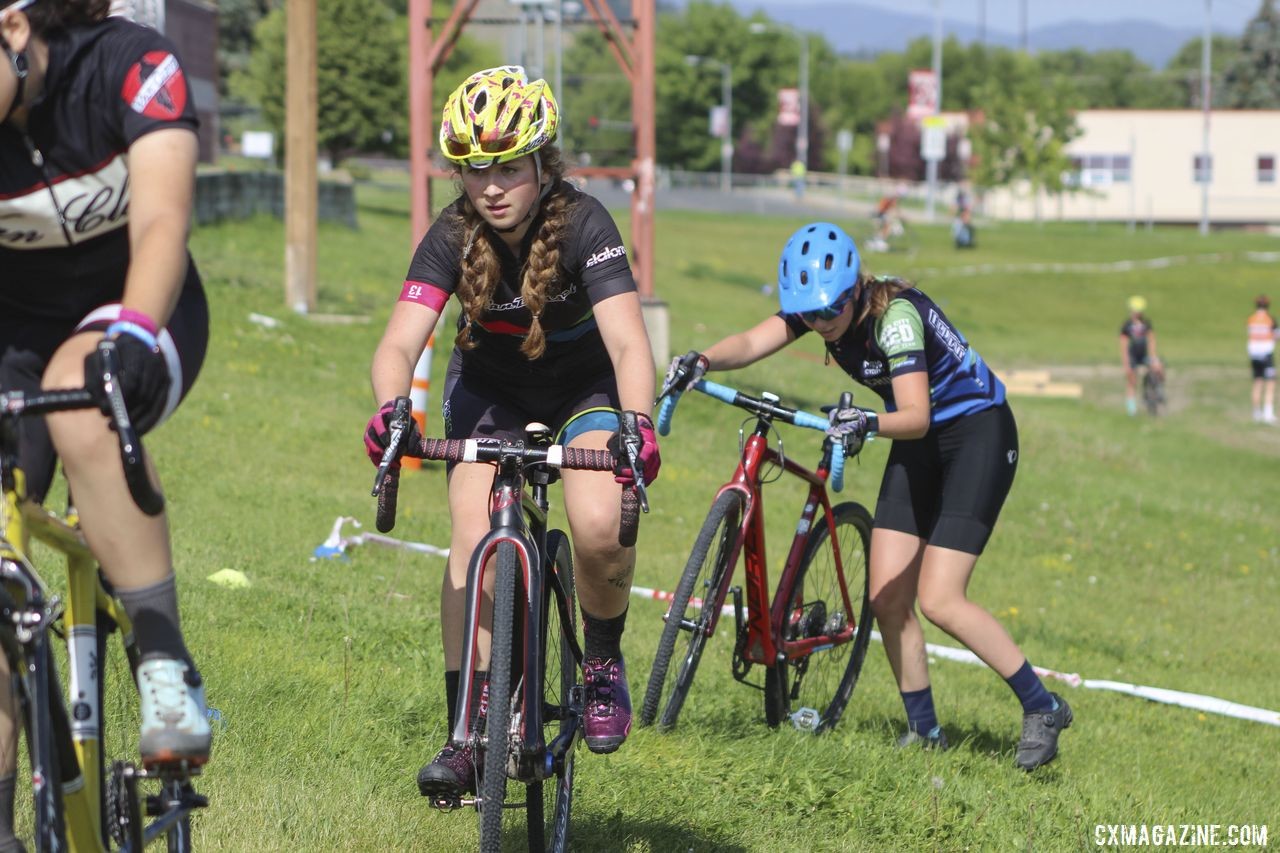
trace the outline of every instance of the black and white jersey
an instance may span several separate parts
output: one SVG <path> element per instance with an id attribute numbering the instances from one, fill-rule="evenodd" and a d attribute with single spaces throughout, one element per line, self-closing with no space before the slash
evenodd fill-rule
<path id="1" fill-rule="evenodd" d="M 49 35 L 49 63 L 41 95 L 32 105 L 25 133 L 8 124 L 0 126 L 0 309 L 50 319 L 79 319 L 95 306 L 121 298 L 128 266 L 129 146 L 152 130 L 173 127 L 195 129 L 198 123 L 190 88 L 171 43 L 156 31 L 116 17 L 96 24 L 68 28 Z"/>

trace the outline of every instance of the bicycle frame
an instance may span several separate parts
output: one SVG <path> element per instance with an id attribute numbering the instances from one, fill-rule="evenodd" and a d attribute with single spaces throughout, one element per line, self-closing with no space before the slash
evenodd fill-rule
<path id="1" fill-rule="evenodd" d="M 821 511 L 821 521 L 835 534 L 831 505 L 826 489 L 830 451 L 825 451 L 817 472 L 806 468 L 769 445 L 768 440 L 771 422 L 767 417 L 758 416 L 755 429 L 744 443 L 740 461 L 731 480 L 718 491 L 716 497 L 728 491 L 737 491 L 744 497 L 743 518 L 730 550 L 729 571 L 715 591 L 705 636 L 713 636 L 729 591 L 732 575 L 741 555 L 744 564 L 747 611 L 745 621 L 747 631 L 745 642 L 739 644 L 744 661 L 771 666 L 780 661 L 801 658 L 813 651 L 816 639 L 785 643 L 780 639 L 789 614 L 784 613 L 783 595 L 778 597 L 776 612 L 772 610 L 766 555 L 764 502 L 760 473 L 765 464 L 774 464 L 810 485 L 780 578 L 780 584 L 788 581 L 802 557 L 808 533 Z M 838 549 L 836 558 L 845 608 L 852 609 Z"/>
<path id="2" fill-rule="evenodd" d="M 45 412 L 96 405 L 84 390 L 43 392 L 29 400 L 19 392 L 4 394 L 0 412 L 0 482 L 3 492 L 0 525 L 0 616 L 13 630 L 0 631 L 0 639 L 9 660 L 20 665 L 31 742 L 33 795 L 37 816 L 37 850 L 62 849 L 62 832 L 71 848 L 79 851 L 108 850 L 110 834 L 104 807 L 106 774 L 102 738 L 100 616 L 119 628 L 127 651 L 132 647 L 133 627 L 121 604 L 104 586 L 94 558 L 73 515 L 62 517 L 27 499 L 25 474 L 18 466 L 16 418 L 24 411 Z M 158 817 L 143 827 L 135 782 L 143 774 L 121 765 L 119 775 L 130 800 L 129 839 L 121 849 L 135 850 L 170 830 L 186 833 L 175 826 L 204 801 L 184 783 L 164 775 L 164 794 L 147 808 Z M 164 499 L 149 485 L 140 445 L 113 380 L 113 366 L 103 381 L 109 392 L 128 484 L 135 501 L 148 515 L 160 512 Z M 33 537 L 66 557 L 67 589 L 66 600 L 51 594 L 30 560 L 30 544 Z M 48 631 L 60 617 L 65 631 L 69 665 L 66 703 L 50 686 L 56 677 Z M 98 345 L 114 366 L 115 348 L 109 342 Z M 51 778 L 60 780 L 62 809 L 50 784 Z M 44 765 L 55 755 L 59 761 L 56 769 Z"/>
<path id="3" fill-rule="evenodd" d="M 541 604 L 549 582 L 565 623 L 570 622 L 565 598 L 554 573 L 547 570 L 546 555 L 549 472 L 536 470 L 530 478 L 531 492 L 524 491 L 525 478 L 518 460 L 507 458 L 501 462 L 495 476 L 490 505 L 490 530 L 482 539 L 470 557 L 465 603 L 466 615 L 456 720 L 452 735 L 454 746 L 480 742 L 478 733 L 471 730 L 468 711 L 474 690 L 473 676 L 478 658 L 478 639 L 487 565 L 503 541 L 512 544 L 519 556 L 526 598 L 522 623 L 522 655 L 521 701 L 524 717 L 521 771 L 531 771 L 536 778 L 547 779 L 580 735 L 581 715 L 575 715 L 565 732 L 549 745 L 543 741 L 543 668 L 545 652 L 540 641 L 543 629 Z M 577 667 L 582 667 L 582 650 L 573 636 L 570 642 Z"/>
<path id="4" fill-rule="evenodd" d="M 26 596 L 26 611 L 40 615 L 30 629 L 28 670 L 39 665 L 49 650 L 47 629 L 60 615 L 64 624 L 69 662 L 67 701 L 70 708 L 69 731 L 79 777 L 62 781 L 67 841 L 77 850 L 105 849 L 102 840 L 104 817 L 102 810 L 103 753 L 101 741 L 100 673 L 97 659 L 99 611 L 116 622 L 128 642 L 133 629 L 125 612 L 101 584 L 95 561 L 79 530 L 42 506 L 23 500 L 21 486 L 5 493 L 4 529 L 0 555 L 17 570 L 17 577 L 7 572 L 4 580 L 15 582 Z M 68 589 L 65 601 L 50 594 L 29 560 L 27 544 L 31 535 L 67 556 Z M 66 718 L 66 707 L 51 694 L 47 704 L 60 706 L 54 714 Z"/>

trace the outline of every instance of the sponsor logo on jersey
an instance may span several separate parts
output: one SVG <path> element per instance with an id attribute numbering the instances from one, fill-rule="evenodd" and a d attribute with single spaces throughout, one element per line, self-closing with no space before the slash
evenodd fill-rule
<path id="1" fill-rule="evenodd" d="M 864 360 L 862 364 L 861 375 L 864 377 L 871 377 L 879 375 L 884 371 L 885 367 L 884 363 L 879 361 L 874 361 Z"/>
<path id="2" fill-rule="evenodd" d="M 51 189 L 41 184 L 22 195 L 5 200 L 6 213 L 0 216 L 0 245 L 16 249 L 40 249 L 68 245 L 68 236 L 74 245 L 127 225 L 129 200 L 129 175 L 123 155 L 117 155 L 97 170 L 56 181 Z M 66 230 L 59 223 L 59 213 L 65 220 Z"/>
<path id="3" fill-rule="evenodd" d="M 516 310 L 526 307 L 522 296 L 517 295 L 513 300 L 501 304 L 492 302 L 488 305 L 487 311 L 491 312 L 498 312 Z M 571 284 L 569 287 L 559 293 L 546 298 L 546 303 L 562 302 L 567 300 L 577 289 L 577 284 Z"/>
<path id="4" fill-rule="evenodd" d="M 910 319 L 902 318 L 893 321 L 884 328 L 881 333 L 881 347 L 886 350 L 901 347 L 908 347 L 916 342 L 914 331 Z"/>
<path id="5" fill-rule="evenodd" d="M 130 68 L 126 75 L 121 94 L 132 110 L 147 117 L 163 121 L 174 121 L 183 114 L 187 99 L 187 88 L 184 74 L 175 56 L 165 51 L 150 51 Z"/>
<path id="6" fill-rule="evenodd" d="M 611 248 L 604 249 L 591 256 L 585 263 L 585 268 L 589 268 L 593 266 L 614 258 L 626 256 L 626 250 L 624 245 L 619 245 Z"/>
<path id="7" fill-rule="evenodd" d="M 957 360 L 963 360 L 967 349 L 965 344 L 958 334 L 937 311 L 931 308 L 929 312 L 929 323 L 942 344 L 947 347 Z"/>

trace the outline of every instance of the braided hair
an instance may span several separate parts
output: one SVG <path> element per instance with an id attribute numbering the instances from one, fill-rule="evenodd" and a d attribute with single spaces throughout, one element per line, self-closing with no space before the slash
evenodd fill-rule
<path id="1" fill-rule="evenodd" d="M 563 177 L 565 168 L 557 146 L 547 144 L 536 153 L 541 159 L 541 168 L 551 188 L 541 203 L 543 220 L 532 242 L 521 276 L 520 295 L 532 316 L 530 328 L 520 349 L 529 360 L 539 359 L 546 350 L 546 339 L 540 318 L 542 310 L 560 279 L 560 252 L 567 236 L 571 203 Z M 461 192 L 462 208 L 458 224 L 465 236 L 457 294 L 462 304 L 466 321 L 456 336 L 455 345 L 464 350 L 474 349 L 477 345 L 471 330 L 487 309 L 501 277 L 501 265 L 492 243 L 481 235 L 486 222 L 466 194 Z"/>

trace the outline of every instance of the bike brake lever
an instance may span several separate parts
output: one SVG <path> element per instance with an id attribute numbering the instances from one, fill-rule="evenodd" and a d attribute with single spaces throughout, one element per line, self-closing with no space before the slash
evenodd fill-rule
<path id="1" fill-rule="evenodd" d="M 406 434 L 408 434 L 411 421 L 412 404 L 410 397 L 397 397 L 395 403 L 392 417 L 388 424 L 389 430 L 388 444 L 383 453 L 382 460 L 377 470 L 371 495 L 377 497 L 382 490 L 386 475 L 392 464 L 402 456 L 400 446 Z"/>
<path id="2" fill-rule="evenodd" d="M 631 469 L 635 488 L 643 512 L 648 513 L 649 509 L 646 487 L 643 476 L 643 468 L 640 461 L 641 442 L 637 417 L 635 412 L 625 410 L 622 414 L 622 443 L 627 455 Z"/>

